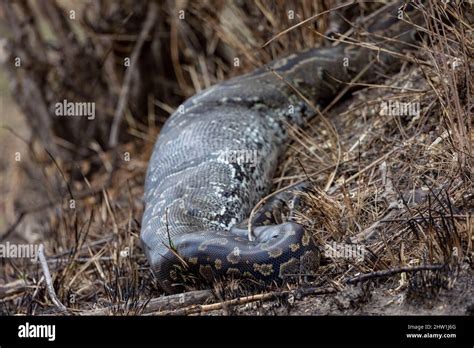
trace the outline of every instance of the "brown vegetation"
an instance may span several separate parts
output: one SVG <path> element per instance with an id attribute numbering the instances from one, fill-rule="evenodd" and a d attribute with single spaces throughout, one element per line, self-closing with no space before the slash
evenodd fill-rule
<path id="1" fill-rule="evenodd" d="M 202 305 L 204 301 L 220 303 L 177 310 L 179 315 L 206 312 L 246 313 L 245 303 L 277 299 L 278 307 L 293 308 L 294 299 L 317 295 L 330 302 L 334 293 L 345 294 L 355 287 L 376 286 L 384 291 L 389 301 L 402 294 L 406 302 L 426 306 L 426 293 L 435 299 L 455 287 L 460 276 L 469 283 L 459 296 L 472 299 L 473 199 L 472 184 L 473 32 L 467 4 L 428 1 L 421 9 L 425 18 L 420 45 L 409 53 L 398 75 L 381 77 L 378 85 L 360 86 L 326 110 L 303 129 L 292 129 L 293 140 L 275 179 L 275 190 L 310 176 L 314 191 L 304 195 L 306 204 L 297 219 L 312 231 L 326 255 L 317 280 L 310 288 L 296 287 L 278 289 L 251 297 L 248 289 L 238 285 L 225 288 L 218 285 L 211 294 L 199 291 L 183 299 L 156 300 L 160 293 L 153 279 L 139 244 L 139 237 L 144 175 L 151 148 L 163 120 L 187 97 L 219 81 L 251 70 L 285 54 L 328 43 L 322 35 L 329 27 L 329 15 L 318 16 L 300 26 L 296 24 L 330 8 L 342 5 L 339 1 L 303 1 L 296 4 L 285 1 L 178 1 L 174 2 L 128 1 L 94 2 L 76 9 L 76 20 L 69 20 L 69 1 L 2 1 L 1 8 L 10 30 L 5 66 L 12 84 L 12 95 L 21 107 L 33 134 L 21 162 L 7 164 L 14 167 L 15 177 L 0 177 L 13 188 L 2 205 L 10 228 L 0 232 L 0 242 L 11 241 L 45 244 L 47 262 L 58 301 L 66 306 L 69 314 L 111 314 L 170 313 L 180 307 Z M 63 313 L 53 302 L 41 266 L 26 260 L 0 259 L 0 312 L 12 314 Z M 55 103 L 64 99 L 96 102 L 98 117 L 93 123 L 83 119 L 72 122 L 52 116 Z M 330 256 L 335 243 L 364 247 L 364 260 Z M 388 102 L 419 102 L 418 115 L 385 113 Z M 351 18 L 364 18 L 381 4 L 361 4 Z M 135 54 L 139 63 L 124 68 L 124 59 Z M 22 69 L 11 66 L 14 57 L 22 56 Z M 351 38 L 363 39 L 359 28 L 350 29 Z M 120 127 L 118 139 L 111 135 L 114 122 Z M 308 313 L 331 313 L 315 306 Z M 454 313 L 463 314 L 467 307 L 453 309 Z M 186 20 L 179 20 L 180 10 L 184 10 Z M 147 18 L 155 24 L 146 30 Z M 240 296 L 247 297 L 231 302 L 225 301 Z M 295 18 L 289 20 L 289 11 L 294 10 Z M 267 47 L 262 45 L 278 35 Z"/>

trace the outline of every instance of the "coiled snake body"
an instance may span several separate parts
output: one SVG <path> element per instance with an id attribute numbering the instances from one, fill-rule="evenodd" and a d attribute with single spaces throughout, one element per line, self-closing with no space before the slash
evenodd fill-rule
<path id="1" fill-rule="evenodd" d="M 180 274 L 182 269 L 210 280 L 231 276 L 248 277 L 265 283 L 280 282 L 290 275 L 314 273 L 319 264 L 320 253 L 314 239 L 298 224 L 291 222 L 255 227 L 255 241 L 250 241 L 240 230 L 231 228 L 246 218 L 254 205 L 269 191 L 279 158 L 287 141 L 286 122 L 301 126 L 314 112 L 301 97 L 300 93 L 310 100 L 322 105 L 335 96 L 344 84 L 356 76 L 377 53 L 370 50 L 340 45 L 336 47 L 310 50 L 275 61 L 265 67 L 214 86 L 188 99 L 166 122 L 156 143 L 149 165 L 145 188 L 145 210 L 142 222 L 141 238 L 146 255 L 161 286 L 166 292 L 173 293 L 182 290 Z M 248 152 L 258 154 L 255 163 L 229 160 L 223 153 Z M 381 53 L 377 64 L 389 64 L 393 59 L 387 54 Z"/>

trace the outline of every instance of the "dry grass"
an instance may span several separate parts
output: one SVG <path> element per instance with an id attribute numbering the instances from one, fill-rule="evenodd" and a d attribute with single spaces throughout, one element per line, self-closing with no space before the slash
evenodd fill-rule
<path id="1" fill-rule="evenodd" d="M 472 20 L 461 6 L 430 1 L 423 10 L 425 15 L 424 40 L 396 76 L 380 77 L 380 85 L 360 89 L 350 98 L 344 98 L 324 114 L 333 126 L 332 130 L 319 118 L 315 118 L 303 129 L 292 129 L 293 140 L 275 179 L 275 190 L 313 173 L 314 191 L 305 195 L 306 208 L 297 216 L 326 250 L 335 242 L 362 245 L 366 252 L 363 260 L 325 257 L 316 285 L 344 292 L 346 279 L 358 274 L 426 264 L 442 264 L 447 266 L 441 271 L 424 271 L 416 274 L 401 273 L 380 281 L 396 293 L 406 292 L 415 299 L 420 288 L 435 291 L 452 286 L 459 271 L 472 272 L 473 212 L 472 171 L 472 53 L 473 41 Z M 8 241 L 44 242 L 57 296 L 72 314 L 98 308 L 121 305 L 110 310 L 114 315 L 143 313 L 146 301 L 160 294 L 139 245 L 140 218 L 143 210 L 142 195 L 147 161 L 158 129 L 144 125 L 130 123 L 129 132 L 135 140 L 120 145 L 114 153 L 97 150 L 97 155 L 77 163 L 53 163 L 40 147 L 32 148 L 27 162 L 18 167 L 23 174 L 15 179 L 26 189 L 16 191 L 15 212 L 7 217 L 12 226 L 20 215 L 19 226 L 8 234 Z M 240 4 L 223 2 L 195 1 L 175 5 L 186 7 L 186 21 L 169 21 L 169 49 L 177 84 L 171 83 L 169 98 L 152 100 L 164 112 L 173 111 L 177 101 L 226 78 L 251 70 L 283 54 L 322 44 L 321 37 L 315 30 L 324 31 L 329 23 L 324 16 L 286 33 L 264 48 L 263 44 L 279 33 L 316 13 L 328 9 L 319 2 L 304 1 L 293 7 L 287 1 L 259 1 Z M 23 279 L 27 285 L 1 299 L 0 312 L 11 314 L 58 313 L 47 292 L 40 266 L 24 260 L 2 259 L 0 274 L 0 284 Z M 381 104 L 390 100 L 420 102 L 420 116 L 388 116 L 381 113 Z M 223 300 L 247 293 L 236 285 L 229 287 L 216 287 L 217 300 Z M 72 168 L 77 165 L 85 177 L 69 177 Z M 229 63 L 239 57 L 240 66 L 229 70 Z M 30 204 L 39 194 L 44 198 L 40 204 Z M 363 4 L 362 9 L 368 13 L 375 4 Z M 297 14 L 294 20 L 287 18 L 289 9 Z M 58 165 L 68 180 L 68 188 L 58 170 Z M 231 307 L 224 305 L 225 313 L 236 313 Z M 32 175 L 37 178 L 37 182 L 24 183 Z M 160 8 L 173 14 L 176 8 Z M 342 3 L 331 2 L 331 8 Z"/>

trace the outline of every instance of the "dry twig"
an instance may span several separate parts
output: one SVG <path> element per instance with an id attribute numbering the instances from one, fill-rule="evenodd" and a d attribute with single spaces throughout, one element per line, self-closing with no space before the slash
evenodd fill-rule
<path id="1" fill-rule="evenodd" d="M 42 268 L 50 298 L 57 308 L 62 312 L 66 312 L 67 308 L 63 305 L 57 297 L 53 284 L 51 276 L 49 269 L 44 252 L 44 245 L 42 244 L 41 243 L 38 249 L 38 258 Z"/>

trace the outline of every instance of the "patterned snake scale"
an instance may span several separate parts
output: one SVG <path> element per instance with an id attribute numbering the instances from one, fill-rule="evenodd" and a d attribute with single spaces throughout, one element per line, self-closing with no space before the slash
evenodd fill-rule
<path id="1" fill-rule="evenodd" d="M 144 198 L 145 206 L 141 234 L 142 244 L 154 274 L 162 288 L 169 293 L 175 293 L 183 290 L 182 270 L 208 282 L 229 277 L 251 278 L 262 284 L 281 283 L 292 274 L 312 274 L 319 266 L 320 252 L 313 238 L 298 224 L 291 222 L 261 226 L 254 229 L 255 240 L 250 241 L 242 230 L 230 228 L 246 219 L 254 205 L 270 191 L 278 160 L 288 141 L 287 123 L 301 126 L 314 113 L 295 90 L 320 106 L 326 104 L 373 59 L 377 59 L 363 81 L 372 80 L 374 66 L 386 73 L 397 61 L 392 55 L 355 46 L 338 45 L 330 48 L 312 49 L 277 60 L 253 72 L 218 84 L 190 98 L 167 120 L 155 145 L 147 173 Z M 389 11 L 374 23 L 370 31 L 383 30 L 383 35 L 397 38 L 402 41 L 411 41 L 414 36 L 408 25 L 394 17 L 397 11 Z M 255 164 L 226 160 L 222 153 L 228 151 L 256 151 L 258 158 Z M 398 41 L 383 42 L 380 38 L 376 45 L 398 52 L 405 46 Z M 349 64 L 344 64 L 344 57 Z"/>

